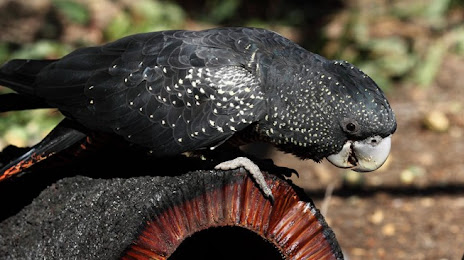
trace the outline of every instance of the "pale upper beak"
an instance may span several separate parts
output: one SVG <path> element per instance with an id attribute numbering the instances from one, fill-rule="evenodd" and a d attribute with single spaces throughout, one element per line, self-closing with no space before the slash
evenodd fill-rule
<path id="1" fill-rule="evenodd" d="M 360 172 L 367 172 L 376 170 L 384 164 L 390 152 L 391 144 L 391 134 L 390 136 L 383 138 L 379 136 L 375 136 L 359 141 L 347 141 L 339 153 L 328 156 L 327 159 L 336 166 L 342 168 L 349 168 L 352 170 Z"/>

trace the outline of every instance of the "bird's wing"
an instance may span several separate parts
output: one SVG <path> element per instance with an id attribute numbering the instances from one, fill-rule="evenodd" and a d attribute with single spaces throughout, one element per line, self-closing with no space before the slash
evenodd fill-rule
<path id="1" fill-rule="evenodd" d="M 39 75 L 37 94 L 54 104 L 64 112 L 90 128 L 106 131 L 113 131 L 134 143 L 152 148 L 155 153 L 164 154 L 172 154 L 217 145 L 245 127 L 262 118 L 266 112 L 259 60 L 261 39 L 266 39 L 265 34 L 269 31 L 240 28 L 232 28 L 197 32 L 187 31 L 169 31 L 131 36 L 99 48 L 89 48 L 76 51 L 50 66 Z"/>

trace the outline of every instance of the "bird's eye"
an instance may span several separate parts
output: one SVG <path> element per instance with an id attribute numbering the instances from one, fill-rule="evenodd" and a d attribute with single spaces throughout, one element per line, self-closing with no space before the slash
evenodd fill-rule
<path id="1" fill-rule="evenodd" d="M 347 118 L 345 118 L 342 122 L 341 127 L 342 125 L 343 130 L 347 133 L 357 135 L 360 129 L 358 124 L 356 120 Z"/>
<path id="2" fill-rule="evenodd" d="M 346 126 L 346 129 L 351 132 L 354 132 L 356 130 L 356 126 L 355 124 L 350 122 L 350 124 L 349 122 Z"/>

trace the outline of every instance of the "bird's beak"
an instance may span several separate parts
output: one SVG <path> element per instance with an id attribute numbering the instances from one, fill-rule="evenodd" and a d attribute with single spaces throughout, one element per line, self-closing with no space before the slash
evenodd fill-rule
<path id="1" fill-rule="evenodd" d="M 364 140 L 358 141 L 347 141 L 339 153 L 328 156 L 327 159 L 336 166 L 342 168 L 349 168 L 352 170 L 360 172 L 366 172 L 373 171 L 382 166 L 388 157 L 391 146 L 391 135 L 382 139 L 380 136 L 370 137 Z"/>

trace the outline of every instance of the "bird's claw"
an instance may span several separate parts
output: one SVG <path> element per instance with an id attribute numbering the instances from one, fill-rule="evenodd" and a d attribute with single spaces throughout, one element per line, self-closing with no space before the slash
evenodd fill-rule
<path id="1" fill-rule="evenodd" d="M 246 169 L 250 174 L 257 184 L 260 190 L 261 190 L 265 197 L 269 199 L 274 204 L 274 197 L 271 189 L 265 180 L 264 176 L 258 166 L 253 162 L 249 159 L 245 157 L 237 157 L 235 159 L 223 162 L 215 166 L 215 169 L 220 170 L 225 170 L 236 169 L 242 167 Z"/>

